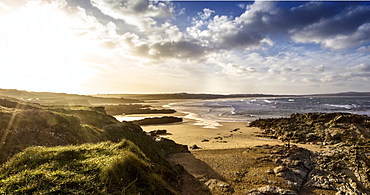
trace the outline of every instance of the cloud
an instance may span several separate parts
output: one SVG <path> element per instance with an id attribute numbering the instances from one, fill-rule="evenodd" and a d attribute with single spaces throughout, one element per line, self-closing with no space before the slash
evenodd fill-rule
<path id="1" fill-rule="evenodd" d="M 206 36 L 200 36 L 202 38 L 208 38 L 207 36 L 211 36 L 214 43 L 219 42 L 220 49 L 229 49 L 234 48 L 238 49 L 252 47 L 261 47 L 261 42 L 272 33 L 277 33 L 284 34 L 291 37 L 295 41 L 301 43 L 318 43 L 325 47 L 333 49 L 342 49 L 360 46 L 369 43 L 370 39 L 368 35 L 370 32 L 369 22 L 370 14 L 370 6 L 350 6 L 342 11 L 332 4 L 319 2 L 309 2 L 293 8 L 286 8 L 278 7 L 276 2 L 257 1 L 246 7 L 246 11 L 238 17 L 234 18 L 216 15 L 209 23 Z"/>
<path id="2" fill-rule="evenodd" d="M 342 77 L 335 75 L 326 75 L 319 80 L 324 83 L 337 81 L 337 80 Z"/>
<path id="3" fill-rule="evenodd" d="M 156 4 L 152 1 L 146 0 L 91 0 L 91 4 L 98 9 L 104 14 L 118 20 L 122 20 L 128 23 L 136 26 L 142 31 L 149 30 L 152 26 L 157 24 L 156 19 L 166 19 L 171 17 L 174 10 L 171 3 L 167 3 L 161 2 Z"/>
<path id="4" fill-rule="evenodd" d="M 312 83 L 321 83 L 321 81 L 317 79 L 311 78 L 306 78 L 302 79 L 303 82 Z"/>
<path id="5" fill-rule="evenodd" d="M 363 46 L 361 47 L 356 50 L 357 52 L 366 53 L 370 53 L 370 46 Z"/>
<path id="6" fill-rule="evenodd" d="M 180 41 L 176 42 L 160 42 L 149 45 L 149 51 L 150 55 L 154 58 L 169 58 L 167 57 L 174 58 L 186 59 L 197 58 L 205 55 L 205 50 L 199 45 L 195 43 L 187 41 Z"/>
<path id="7" fill-rule="evenodd" d="M 347 69 L 354 72 L 370 72 L 370 64 L 360 63 L 362 64 L 355 65 L 357 66 L 348 67 Z"/>
<path id="8" fill-rule="evenodd" d="M 211 14 L 215 13 L 215 11 L 213 10 L 208 9 L 210 8 L 207 8 L 203 9 L 203 14 L 202 12 L 198 13 L 198 17 L 199 15 L 200 19 L 204 20 L 208 20 L 206 19 L 210 18 Z"/>
<path id="9" fill-rule="evenodd" d="M 319 66 L 310 67 L 311 71 L 317 73 L 319 73 L 324 72 L 325 68 L 325 66 L 323 65 L 317 65 Z"/>
<path id="10" fill-rule="evenodd" d="M 292 37 L 296 42 L 305 43 L 313 42 L 314 43 L 318 43 L 325 47 L 335 49 L 342 49 L 356 47 L 370 42 L 370 39 L 368 35 L 370 32 L 370 25 L 369 21 L 370 15 L 370 6 L 353 6 L 355 7 L 350 7 L 338 14 L 330 17 L 325 17 L 309 25 L 303 27 L 300 31 L 296 31 L 292 33 Z"/>
<path id="11" fill-rule="evenodd" d="M 163 3 L 154 3 L 153 1 L 143 0 L 136 1 L 132 0 L 91 0 L 91 3 L 103 13 L 111 17 L 137 27 L 137 30 L 128 28 L 125 33 L 125 25 L 115 29 L 116 36 L 110 40 L 105 40 L 101 45 L 107 48 L 119 48 L 123 49 L 129 45 L 128 50 L 135 54 L 152 59 L 158 59 L 181 58 L 198 60 L 204 55 L 223 50 L 255 50 L 274 46 L 275 42 L 270 36 L 274 33 L 279 33 L 286 36 L 292 36 L 294 41 L 307 43 L 312 42 L 321 44 L 325 47 L 337 49 L 358 46 L 365 44 L 370 41 L 367 35 L 369 30 L 368 24 L 363 24 L 364 18 L 348 29 L 348 36 L 336 31 L 331 33 L 325 25 L 340 26 L 334 22 L 343 18 L 349 18 L 342 22 L 343 26 L 353 20 L 365 14 L 366 7 L 362 6 L 352 7 L 340 13 L 329 4 L 318 2 L 305 3 L 300 6 L 291 8 L 281 8 L 274 2 L 257 1 L 246 6 L 244 13 L 235 18 L 223 15 L 214 15 L 216 11 L 206 8 L 192 19 L 192 26 L 188 27 L 183 32 L 170 20 L 174 13 L 175 8 L 171 2 Z M 136 44 L 130 43 L 123 34 L 129 33 L 137 35 Z M 354 32 L 356 24 L 358 29 Z M 320 71 L 319 66 L 315 71 Z"/>

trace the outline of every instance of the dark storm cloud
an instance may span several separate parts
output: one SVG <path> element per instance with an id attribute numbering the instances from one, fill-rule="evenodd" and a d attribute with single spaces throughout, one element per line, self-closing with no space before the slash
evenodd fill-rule
<path id="1" fill-rule="evenodd" d="M 334 16 L 338 14 L 336 7 L 331 4 L 322 3 L 318 2 L 309 2 L 300 6 L 291 8 L 280 8 L 276 2 L 261 2 L 261 3 L 250 6 L 250 10 L 248 10 L 240 17 L 240 21 L 243 26 L 244 30 L 252 29 L 264 33 L 282 32 L 286 32 L 297 29 L 298 30 L 303 28 L 309 25 L 313 24 L 322 19 Z M 270 4 L 269 8 L 263 8 L 264 4 Z"/>
<path id="2" fill-rule="evenodd" d="M 222 38 L 222 42 L 219 44 L 222 49 L 223 49 L 244 48 L 249 46 L 259 46 L 261 41 L 265 38 L 264 37 L 257 33 L 256 33 L 240 31 L 235 34 L 223 36 Z"/>
<path id="3" fill-rule="evenodd" d="M 153 57 L 154 56 L 159 56 L 162 58 L 169 58 L 167 57 L 174 58 L 182 58 L 180 59 L 195 58 L 200 57 L 204 55 L 206 51 L 204 48 L 197 44 L 193 42 L 185 41 L 180 41 L 178 42 L 166 42 L 156 43 L 150 46 L 150 47 L 154 53 Z"/>
<path id="4" fill-rule="evenodd" d="M 271 2 L 257 2 L 249 6 L 245 13 L 235 19 L 238 31 L 235 35 L 235 38 L 227 37 L 231 40 L 239 40 L 244 37 L 246 40 L 244 45 L 255 44 L 255 41 L 262 41 L 264 37 L 276 33 L 285 34 L 292 37 L 296 42 L 312 42 L 321 44 L 326 47 L 338 49 L 359 46 L 370 42 L 368 34 L 369 30 L 368 26 L 370 21 L 370 6 L 362 5 L 353 5 L 346 3 L 309 2 L 293 8 L 287 8 L 279 7 L 279 3 Z M 235 42 L 235 46 L 238 47 L 244 42 Z M 251 37 L 253 31 L 255 36 Z M 250 40 L 254 37 L 254 41 Z M 347 7 L 343 8 L 344 4 Z M 344 42 L 338 44 L 340 41 Z"/>

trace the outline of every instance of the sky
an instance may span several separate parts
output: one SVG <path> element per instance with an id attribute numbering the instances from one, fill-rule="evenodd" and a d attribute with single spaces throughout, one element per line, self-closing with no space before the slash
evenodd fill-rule
<path id="1" fill-rule="evenodd" d="M 0 88 L 48 92 L 59 92 L 83 94 L 110 93 L 175 93 L 180 92 L 229 94 L 242 93 L 253 94 L 257 93 L 272 94 L 306 94 L 357 91 L 361 92 L 370 91 L 370 2 L 362 1 L 311 1 L 170 1 L 124 0 L 0 0 Z"/>

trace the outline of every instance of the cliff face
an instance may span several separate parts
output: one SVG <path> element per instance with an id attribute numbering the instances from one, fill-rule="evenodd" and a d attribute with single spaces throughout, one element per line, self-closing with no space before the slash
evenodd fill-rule
<path id="1" fill-rule="evenodd" d="M 8 193 L 16 191 L 20 194 L 29 193 L 73 193 L 88 194 L 92 191 L 105 194 L 118 190 L 127 193 L 144 193 L 155 191 L 166 194 L 176 193 L 176 190 L 179 186 L 179 168 L 165 159 L 166 150 L 160 142 L 156 142 L 142 130 L 140 126 L 129 122 L 121 123 L 105 113 L 101 107 L 84 107 L 80 106 L 66 107 L 43 106 L 7 97 L 0 97 L 0 165 L 0 193 Z"/>

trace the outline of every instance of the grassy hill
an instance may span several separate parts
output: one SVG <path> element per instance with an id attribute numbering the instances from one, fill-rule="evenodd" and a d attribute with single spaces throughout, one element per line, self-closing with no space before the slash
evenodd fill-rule
<path id="1" fill-rule="evenodd" d="M 156 142 L 142 130 L 140 126 L 133 123 L 125 122 L 121 123 L 105 113 L 104 108 L 100 107 L 66 106 L 45 106 L 7 97 L 0 97 L 0 165 L 0 194 L 132 194 L 155 192 L 162 194 L 175 194 L 179 185 L 179 168 L 165 159 L 166 149 L 161 142 Z M 173 143 L 168 148 L 172 148 L 177 144 Z"/>

